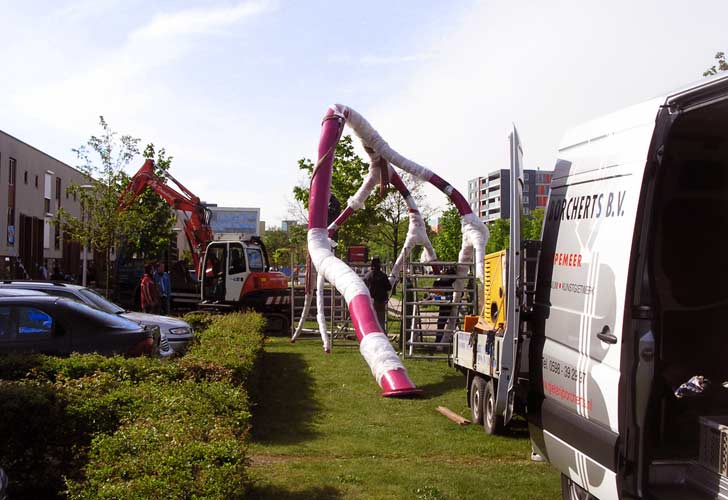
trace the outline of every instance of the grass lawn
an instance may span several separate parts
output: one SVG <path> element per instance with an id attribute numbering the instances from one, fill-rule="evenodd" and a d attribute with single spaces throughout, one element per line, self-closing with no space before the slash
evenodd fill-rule
<path id="1" fill-rule="evenodd" d="M 381 398 L 379 388 L 354 343 L 335 341 L 332 355 L 324 355 L 318 340 L 303 340 L 291 345 L 285 338 L 271 338 L 267 342 L 258 404 L 255 409 L 250 450 L 252 478 L 256 482 L 250 498 L 271 499 L 416 499 L 424 500 L 487 499 L 560 499 L 559 475 L 549 465 L 530 462 L 530 448 L 525 424 L 516 425 L 506 437 L 487 436 L 479 425 L 457 426 L 435 411 L 436 406 L 443 405 L 468 418 L 470 414 L 465 401 L 464 377 L 442 361 L 406 361 L 410 376 L 425 393 L 423 398 L 406 400 Z"/>

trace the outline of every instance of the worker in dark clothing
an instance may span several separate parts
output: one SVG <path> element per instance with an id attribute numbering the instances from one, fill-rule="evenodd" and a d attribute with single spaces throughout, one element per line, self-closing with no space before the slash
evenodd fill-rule
<path id="1" fill-rule="evenodd" d="M 373 306 L 383 332 L 386 333 L 386 319 L 387 305 L 391 288 L 389 280 L 387 276 L 381 269 L 381 262 L 379 257 L 374 257 L 371 262 L 370 270 L 365 275 L 363 280 L 369 290 L 371 297 Z"/>
<path id="2" fill-rule="evenodd" d="M 439 343 L 442 340 L 444 332 L 443 331 L 447 325 L 449 317 L 453 310 L 453 306 L 446 302 L 452 302 L 452 288 L 455 278 L 450 276 L 457 274 L 454 266 L 449 266 L 442 270 L 442 274 L 433 284 L 433 288 L 451 289 L 446 292 L 438 294 L 443 304 L 439 306 L 437 326 L 438 333 L 437 331 L 435 338 L 435 342 Z"/>

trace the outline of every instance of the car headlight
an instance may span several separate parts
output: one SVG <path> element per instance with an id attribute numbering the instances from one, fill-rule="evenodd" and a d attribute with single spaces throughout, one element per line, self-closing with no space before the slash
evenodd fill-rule
<path id="1" fill-rule="evenodd" d="M 169 331 L 170 333 L 175 334 L 181 335 L 182 334 L 191 334 L 191 328 L 189 327 L 177 327 L 175 328 L 171 328 Z"/>

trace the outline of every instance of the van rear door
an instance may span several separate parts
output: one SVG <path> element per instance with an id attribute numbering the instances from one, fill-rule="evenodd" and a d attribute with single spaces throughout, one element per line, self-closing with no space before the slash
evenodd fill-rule
<path id="1" fill-rule="evenodd" d="M 537 317 L 534 323 L 530 349 L 529 426 L 534 447 L 562 472 L 566 481 L 577 485 L 598 498 L 620 499 L 622 490 L 620 472 L 621 448 L 628 436 L 619 436 L 626 416 L 620 404 L 633 389 L 629 383 L 631 372 L 622 366 L 623 348 L 629 347 L 631 333 L 623 330 L 623 324 L 630 311 L 626 301 L 634 236 L 640 229 L 635 224 L 645 166 L 660 101 L 653 100 L 583 125 L 567 133 L 561 148 L 552 179 L 549 202 L 545 215 L 536 296 Z"/>
<path id="2" fill-rule="evenodd" d="M 506 297 L 506 326 L 502 346 L 500 371 L 496 396 L 495 414 L 503 416 L 504 425 L 508 423 L 512 417 L 515 394 L 515 384 L 519 371 L 519 336 L 521 325 L 520 318 L 521 306 L 520 302 L 521 294 L 518 288 L 520 284 L 522 273 L 520 216 L 522 212 L 523 175 L 522 168 L 522 160 L 523 154 L 518 134 L 514 124 L 513 132 L 509 135 L 510 147 L 510 251 L 508 251 Z"/>

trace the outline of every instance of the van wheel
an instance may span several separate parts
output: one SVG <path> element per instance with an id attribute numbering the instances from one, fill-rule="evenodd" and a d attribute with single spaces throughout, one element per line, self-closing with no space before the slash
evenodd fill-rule
<path id="1" fill-rule="evenodd" d="M 472 422 L 475 424 L 480 425 L 484 423 L 484 415 L 483 417 L 485 391 L 486 383 L 482 377 L 475 375 L 472 380 L 470 390 L 470 402 Z"/>
<path id="2" fill-rule="evenodd" d="M 568 477 L 562 473 L 561 477 L 562 495 L 562 500 L 599 500 L 575 483 Z"/>
<path id="3" fill-rule="evenodd" d="M 485 386 L 483 401 L 484 417 L 483 423 L 486 434 L 498 434 L 503 432 L 503 417 L 495 414 L 496 401 L 493 380 L 489 380 Z"/>

